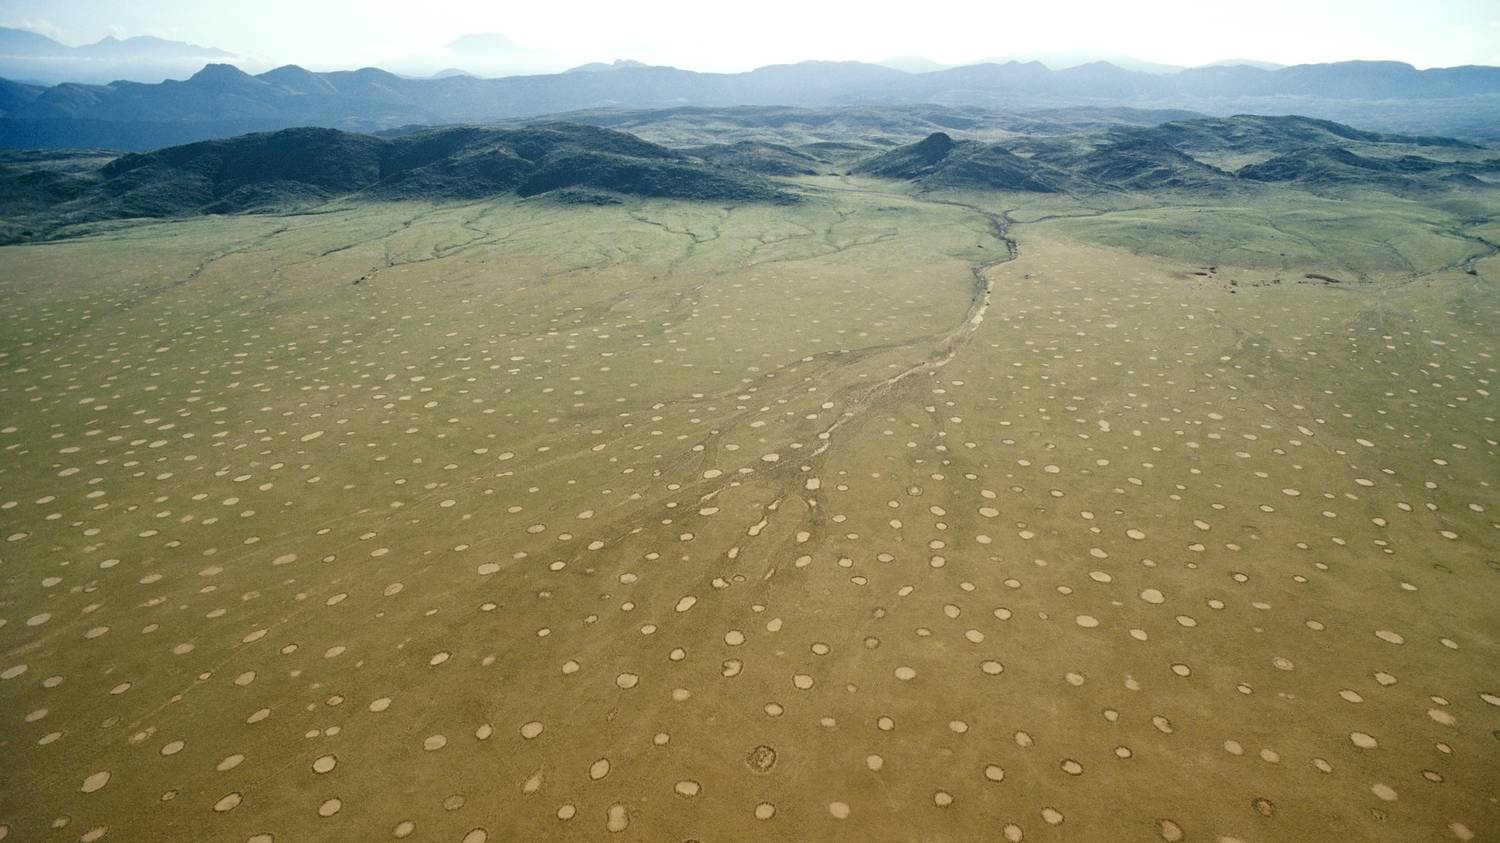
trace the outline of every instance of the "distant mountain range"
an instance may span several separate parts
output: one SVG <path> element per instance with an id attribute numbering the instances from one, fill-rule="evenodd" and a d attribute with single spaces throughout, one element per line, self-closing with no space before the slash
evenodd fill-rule
<path id="1" fill-rule="evenodd" d="M 154 82 L 169 78 L 186 76 L 206 63 L 237 58 L 234 54 L 220 49 L 145 36 L 120 39 L 110 36 L 95 43 L 79 46 L 67 46 L 39 33 L 20 29 L 0 27 L 0 77 L 44 83 L 72 82 L 105 83 L 120 79 L 128 79 Z"/>
<path id="2" fill-rule="evenodd" d="M 529 47 L 519 44 L 502 33 L 466 34 L 438 48 L 385 58 L 378 63 L 382 68 L 404 76 L 422 78 L 451 74 L 444 70 L 433 73 L 436 68 L 461 68 L 466 75 L 485 78 L 553 72 L 559 72 L 571 64 L 567 59 L 548 50 Z"/>
<path id="3" fill-rule="evenodd" d="M 597 72 L 603 72 L 626 69 L 637 69 L 650 67 L 646 63 L 632 60 L 617 60 L 611 63 L 599 62 L 593 62 L 571 68 L 564 73 Z"/>
<path id="4" fill-rule="evenodd" d="M 0 81 L 0 146 L 141 149 L 294 126 L 321 126 L 357 131 L 373 131 L 410 124 L 474 123 L 587 109 L 750 105 L 825 106 L 927 103 L 1028 109 L 1085 106 L 1185 109 L 1215 115 L 1242 113 L 1297 114 L 1332 119 L 1372 129 L 1500 142 L 1500 68 L 1477 66 L 1422 70 L 1398 62 L 1348 62 L 1296 66 L 1273 70 L 1239 65 L 1191 69 L 1168 75 L 1141 73 L 1098 62 L 1054 72 L 1038 62 L 974 65 L 916 74 L 859 62 L 805 62 L 731 74 L 700 73 L 665 67 L 606 65 L 610 70 L 484 79 L 458 75 L 435 79 L 410 79 L 377 69 L 316 73 L 291 65 L 253 76 L 227 64 L 210 64 L 184 81 L 41 87 Z"/>
<path id="5" fill-rule="evenodd" d="M 922 73 L 948 69 L 975 64 L 1037 61 L 1053 70 L 1062 70 L 1083 65 L 1104 62 L 1128 70 L 1158 75 L 1178 73 L 1192 67 L 1147 61 L 1126 55 L 1082 51 L 1045 53 L 1015 54 L 962 64 L 943 64 L 921 56 L 898 56 L 877 63 L 883 66 L 914 73 Z M 1282 69 L 1285 65 L 1249 59 L 1230 58 L 1198 66 L 1203 67 L 1247 66 L 1268 70 Z"/>

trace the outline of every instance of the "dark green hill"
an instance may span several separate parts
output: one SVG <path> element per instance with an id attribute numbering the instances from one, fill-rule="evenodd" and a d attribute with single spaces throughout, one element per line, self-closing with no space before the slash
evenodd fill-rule
<path id="1" fill-rule="evenodd" d="M 696 176 L 724 175 L 714 168 L 680 152 L 644 141 L 628 134 L 590 126 L 554 123 L 515 129 L 459 127 L 413 132 L 383 141 L 381 182 L 368 188 L 371 194 L 395 198 L 470 198 L 510 192 L 532 195 L 545 191 L 535 187 L 543 181 L 564 181 L 556 174 L 562 161 L 571 161 L 580 166 L 579 186 L 625 194 L 726 199 L 758 193 L 760 199 L 776 198 L 774 189 L 747 172 L 731 174 L 745 183 L 730 188 L 720 183 L 725 192 L 719 196 L 701 196 L 704 188 L 686 183 Z M 662 174 L 649 194 L 642 192 L 642 181 L 625 171 L 627 163 Z"/>
<path id="2" fill-rule="evenodd" d="M 768 201 L 781 196 L 774 188 L 742 171 L 717 168 L 686 160 L 665 160 L 625 156 L 576 148 L 548 156 L 540 161 L 516 190 L 518 195 L 528 197 L 567 188 L 586 188 L 636 196 L 712 201 L 745 202 Z"/>
<path id="3" fill-rule="evenodd" d="M 1500 156 L 1484 147 L 1438 138 L 1378 134 L 1307 118 L 1238 116 L 1187 120 L 1157 125 L 1108 125 L 1088 131 L 1003 136 L 992 143 L 938 131 L 905 146 L 886 135 L 795 145 L 753 140 L 674 149 L 601 126 L 557 123 L 517 127 L 471 126 L 408 130 L 379 137 L 310 127 L 248 135 L 120 156 L 95 149 L 66 152 L 0 152 L 0 237 L 31 240 L 73 225 L 119 219 L 295 209 L 339 198 L 441 201 L 503 195 L 529 197 L 560 192 L 567 202 L 610 202 L 633 196 L 734 203 L 793 201 L 793 195 L 771 178 L 846 172 L 908 182 L 927 190 L 995 190 L 1077 194 L 1167 192 L 1203 195 L 1262 190 L 1270 183 L 1336 196 L 1371 190 L 1406 196 L 1446 191 L 1462 186 L 1488 190 L 1500 183 Z M 735 118 L 815 123 L 816 113 L 747 112 Z M 854 119 L 846 108 L 825 115 L 842 126 Z M 964 119 L 964 114 L 930 112 L 923 118 Z M 285 82 L 295 82 L 299 72 L 287 70 Z"/>
<path id="4" fill-rule="evenodd" d="M 13 212 L 17 210 L 32 212 L 42 210 L 78 198 L 86 190 L 86 181 L 52 170 L 36 169 L 22 169 L 0 165 L 0 205 Z"/>
<path id="5" fill-rule="evenodd" d="M 209 141 L 142 154 L 125 155 L 101 168 L 98 195 L 101 200 L 96 218 L 175 216 L 195 212 L 233 212 L 268 205 L 290 205 L 358 191 L 381 180 L 381 140 L 327 129 L 291 129 L 276 133 L 248 135 L 227 140 Z"/>
<path id="6" fill-rule="evenodd" d="M 1303 147 L 1329 147 L 1353 143 L 1406 145 L 1410 146 L 1455 149 L 1481 149 L 1478 145 L 1449 138 L 1388 134 L 1365 131 L 1330 121 L 1298 116 L 1239 115 L 1226 118 L 1207 118 L 1169 122 L 1154 126 L 1122 129 L 1121 134 L 1152 139 L 1186 151 L 1201 152 Z"/>
<path id="7" fill-rule="evenodd" d="M 926 186 L 937 188 L 967 189 L 976 188 L 1051 193 L 1063 190 L 1070 180 L 1070 176 L 1036 160 L 1023 158 L 998 145 L 989 145 L 980 148 L 953 161 L 924 179 Z"/>
<path id="8" fill-rule="evenodd" d="M 973 141 L 954 141 L 947 133 L 938 132 L 917 143 L 897 148 L 869 159 L 856 168 L 856 172 L 879 177 L 914 181 L 928 188 L 1018 190 L 1038 192 L 1055 192 L 1067 179 L 1066 174 L 1053 172 L 1045 165 L 1016 156 L 999 144 L 985 144 Z"/>
<path id="9" fill-rule="evenodd" d="M 65 172 L 13 156 L 0 163 L 0 218 L 34 232 L 100 220 L 289 209 L 344 196 L 438 201 L 508 194 L 529 197 L 567 188 L 572 196 L 641 196 L 732 202 L 789 201 L 794 197 L 733 159 L 716 161 L 653 144 L 627 134 L 591 126 L 549 124 L 517 129 L 452 127 L 383 138 L 328 129 L 300 128 L 190 144 L 146 153 L 123 155 L 93 170 Z M 790 148 L 781 153 L 794 159 L 800 154 Z"/>
<path id="10" fill-rule="evenodd" d="M 1097 184 L 1132 191 L 1174 190 L 1211 190 L 1223 187 L 1228 174 L 1221 170 L 1204 164 L 1171 146 L 1148 137 L 1126 137 L 1096 147 L 1078 158 L 1070 168 L 1080 177 Z"/>
<path id="11" fill-rule="evenodd" d="M 1031 136 L 992 142 L 956 141 L 943 133 L 869 157 L 853 169 L 861 174 L 911 181 L 926 189 L 1060 191 L 1077 193 L 1170 191 L 1210 194 L 1274 182 L 1320 192 L 1357 188 L 1404 194 L 1447 190 L 1457 184 L 1484 186 L 1500 180 L 1500 158 L 1482 147 L 1450 139 L 1365 132 L 1332 122 L 1299 117 L 1243 116 L 1187 120 L 1146 127 L 1116 127 L 1062 136 Z"/>
<path id="12" fill-rule="evenodd" d="M 1335 149 L 1305 149 L 1279 155 L 1264 162 L 1244 167 L 1236 173 L 1240 178 L 1263 182 L 1290 182 L 1316 186 L 1352 185 L 1373 186 L 1393 192 L 1412 192 L 1452 184 L 1478 184 L 1481 174 L 1500 175 L 1500 159 L 1487 163 L 1441 162 L 1415 155 L 1381 159 L 1362 156 L 1346 150 Z"/>
<path id="13" fill-rule="evenodd" d="M 953 140 L 943 133 L 935 133 L 919 143 L 900 147 L 867 160 L 854 169 L 861 174 L 913 181 L 928 189 L 982 190 L 991 189 L 1043 192 L 1105 190 L 1146 190 L 1179 187 L 1206 187 L 1220 174 L 1167 146 L 1147 141 L 1109 137 L 1046 139 L 1024 143 L 1010 141 L 990 144 Z"/>
<path id="14" fill-rule="evenodd" d="M 830 162 L 804 149 L 798 149 L 782 144 L 748 141 L 742 141 L 731 144 L 715 144 L 685 149 L 689 154 L 717 164 L 771 176 L 811 175 L 828 170 Z"/>
<path id="15" fill-rule="evenodd" d="M 893 149 L 861 163 L 856 171 L 865 174 L 894 179 L 919 180 L 938 172 L 954 162 L 983 148 L 983 144 L 973 141 L 956 142 L 946 132 L 934 132 L 921 141 Z"/>

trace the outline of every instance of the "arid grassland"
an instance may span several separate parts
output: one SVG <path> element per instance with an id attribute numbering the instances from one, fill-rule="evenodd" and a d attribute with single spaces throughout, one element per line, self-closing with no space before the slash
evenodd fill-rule
<path id="1" fill-rule="evenodd" d="M 1491 199 L 1329 201 L 1293 192 L 1197 202 L 994 192 L 925 194 L 861 176 L 802 176 L 800 203 L 735 205 L 638 199 L 602 206 L 509 196 L 472 202 L 336 202 L 306 213 L 103 224 L 79 238 L 0 248 L 0 839 L 28 841 L 587 840 L 1403 841 L 1492 839 L 1500 830 L 1500 274 Z"/>

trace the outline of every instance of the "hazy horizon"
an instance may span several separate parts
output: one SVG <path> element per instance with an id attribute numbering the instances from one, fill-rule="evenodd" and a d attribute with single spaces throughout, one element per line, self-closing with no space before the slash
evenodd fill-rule
<path id="1" fill-rule="evenodd" d="M 505 10 L 466 0 L 440 0 L 417 7 L 386 3 L 358 4 L 344 0 L 312 6 L 277 0 L 232 10 L 173 0 L 147 6 L 97 0 L 14 0 L 0 16 L 0 25 L 31 30 L 73 46 L 108 37 L 154 36 L 230 51 L 254 69 L 293 63 L 316 70 L 374 66 L 419 74 L 454 67 L 483 75 L 552 72 L 583 63 L 627 59 L 706 72 L 736 72 L 766 65 L 818 60 L 879 62 L 911 55 L 950 65 L 1010 57 L 1102 56 L 1192 67 L 1228 59 L 1250 59 L 1289 65 L 1351 60 L 1399 60 L 1421 68 L 1500 63 L 1500 5 L 1471 0 L 1432 3 L 1415 19 L 1406 3 L 1338 0 L 1312 8 L 1287 0 L 1207 9 L 1177 0 L 1128 7 L 1091 1 L 1026 8 L 965 4 L 947 15 L 897 19 L 836 8 L 763 2 L 749 19 L 675 0 L 644 15 L 635 9 L 598 3 Z"/>

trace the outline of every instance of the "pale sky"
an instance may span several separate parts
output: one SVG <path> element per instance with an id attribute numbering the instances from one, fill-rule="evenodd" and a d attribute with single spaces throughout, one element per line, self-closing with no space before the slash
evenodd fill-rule
<path id="1" fill-rule="evenodd" d="M 919 55 L 950 64 L 992 57 L 1080 51 L 1125 55 L 1168 64 L 1195 65 L 1226 58 L 1249 58 L 1288 64 L 1358 59 L 1395 59 L 1421 67 L 1500 63 L 1500 0 L 1061 0 L 881 4 L 767 0 L 744 2 L 585 0 L 513 3 L 490 0 L 259 0 L 233 3 L 201 0 L 0 0 L 0 24 L 32 29 L 72 45 L 107 36 L 152 35 L 222 48 L 270 66 L 292 62 L 317 70 L 376 65 L 464 64 L 446 45 L 465 34 L 501 33 L 525 49 L 514 61 L 539 71 L 622 57 L 704 71 L 741 71 L 763 65 L 814 59 L 879 61 L 895 56 Z"/>

